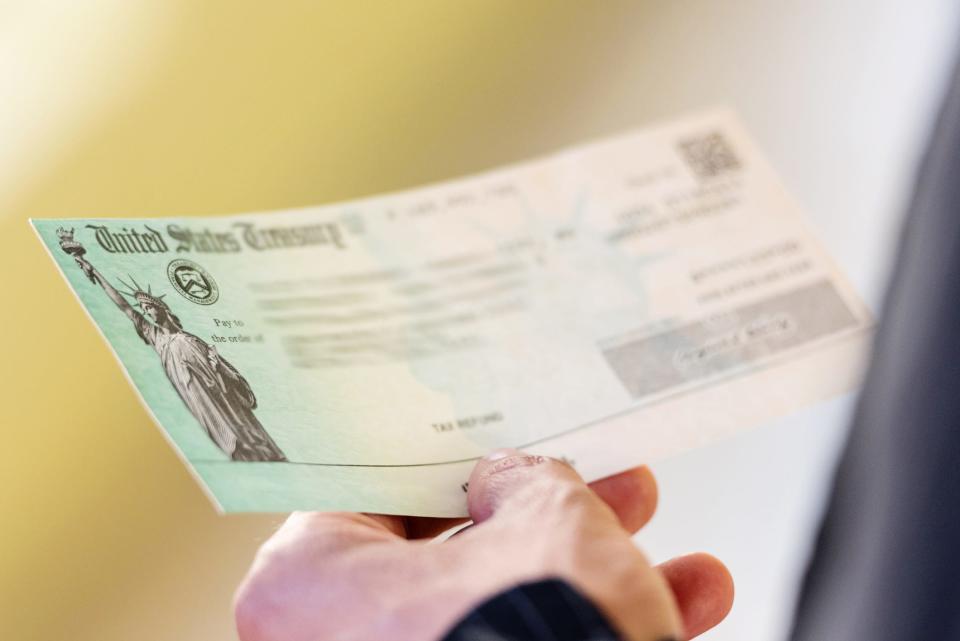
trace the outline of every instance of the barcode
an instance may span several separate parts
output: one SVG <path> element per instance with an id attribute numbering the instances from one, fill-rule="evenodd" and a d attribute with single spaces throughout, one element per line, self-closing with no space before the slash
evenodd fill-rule
<path id="1" fill-rule="evenodd" d="M 741 167 L 741 163 L 722 134 L 718 132 L 712 132 L 702 136 L 679 141 L 678 147 L 681 154 L 694 174 L 700 178 L 712 178 L 727 172 L 736 170 Z"/>

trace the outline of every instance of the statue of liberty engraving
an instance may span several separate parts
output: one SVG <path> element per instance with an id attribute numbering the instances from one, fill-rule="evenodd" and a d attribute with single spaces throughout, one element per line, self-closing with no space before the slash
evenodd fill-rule
<path id="1" fill-rule="evenodd" d="M 73 238 L 73 230 L 57 230 L 62 250 L 72 256 L 91 282 L 99 285 L 113 302 L 131 321 L 138 335 L 155 350 L 169 380 L 189 410 L 215 444 L 234 461 L 287 461 L 286 457 L 265 430 L 253 412 L 257 405 L 255 396 L 247 381 L 215 348 L 196 336 L 184 331 L 180 321 L 161 297 L 153 295 L 149 286 L 145 292 L 130 276 L 131 284 L 120 281 L 128 291 L 121 293 L 84 258 L 85 248 Z M 140 310 L 135 308 L 124 296 L 129 296 Z"/>

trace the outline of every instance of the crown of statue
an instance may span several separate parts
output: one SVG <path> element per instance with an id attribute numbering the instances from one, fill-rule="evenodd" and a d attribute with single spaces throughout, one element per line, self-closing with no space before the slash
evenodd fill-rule
<path id="1" fill-rule="evenodd" d="M 157 296 L 153 295 L 149 284 L 146 291 L 140 287 L 132 276 L 128 275 L 132 284 L 131 285 L 121 279 L 117 279 L 129 290 L 122 293 L 134 299 L 141 308 L 147 303 L 153 306 L 159 306 L 167 308 L 167 306 L 163 299 L 165 295 Z"/>

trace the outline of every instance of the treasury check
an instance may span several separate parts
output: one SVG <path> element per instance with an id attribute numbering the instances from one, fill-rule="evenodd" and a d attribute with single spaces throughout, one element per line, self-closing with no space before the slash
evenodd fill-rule
<path id="1" fill-rule="evenodd" d="M 66 280 L 107 340 L 152 416 L 224 511 L 344 510 L 438 516 L 465 515 L 466 482 L 475 460 L 494 448 L 513 447 L 566 460 L 590 481 L 749 428 L 856 385 L 871 323 L 869 312 L 805 226 L 797 209 L 735 118 L 717 111 L 597 142 L 507 168 L 401 193 L 298 210 L 216 217 L 40 220 L 31 221 Z"/>

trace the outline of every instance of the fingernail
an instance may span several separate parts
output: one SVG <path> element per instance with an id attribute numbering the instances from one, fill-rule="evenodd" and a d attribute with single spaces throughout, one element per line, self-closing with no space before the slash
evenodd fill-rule
<path id="1" fill-rule="evenodd" d="M 491 452 L 483 458 L 487 461 L 497 461 L 512 456 L 522 454 L 520 451 L 512 448 L 501 448 Z"/>

